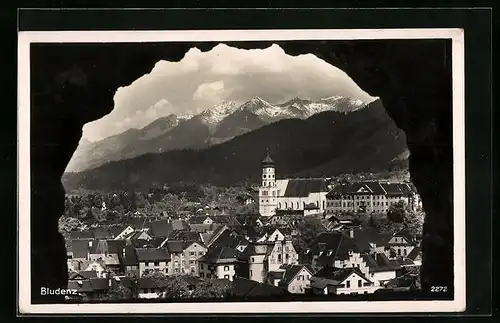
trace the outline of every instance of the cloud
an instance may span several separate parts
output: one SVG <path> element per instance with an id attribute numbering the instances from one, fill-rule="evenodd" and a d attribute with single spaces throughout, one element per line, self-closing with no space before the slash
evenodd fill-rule
<path id="1" fill-rule="evenodd" d="M 198 86 L 198 87 L 193 95 L 193 100 L 202 101 L 207 101 L 213 103 L 217 103 L 222 101 L 226 98 L 225 92 L 224 81 L 215 81 L 217 82 L 205 83 Z"/>
<path id="2" fill-rule="evenodd" d="M 160 117 L 173 113 L 177 114 L 198 113 L 224 100 L 233 100 L 237 102 L 244 102 L 255 96 L 259 96 L 273 103 L 280 103 L 297 96 L 306 99 L 316 99 L 336 95 L 348 96 L 367 102 L 371 100 L 371 96 L 358 87 L 343 71 L 310 54 L 295 56 L 287 55 L 279 45 L 273 45 L 267 48 L 246 50 L 219 44 L 209 51 L 203 52 L 196 48 L 191 48 L 179 62 L 159 61 L 150 72 L 126 87 L 119 88 L 114 96 L 115 108 L 108 116 L 84 126 L 84 138 L 94 141 L 122 132 L 132 127 L 140 128 Z"/>

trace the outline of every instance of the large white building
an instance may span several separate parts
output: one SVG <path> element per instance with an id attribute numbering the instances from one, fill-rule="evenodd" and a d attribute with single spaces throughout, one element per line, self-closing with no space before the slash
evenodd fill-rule
<path id="1" fill-rule="evenodd" d="M 263 216 L 274 216 L 277 210 L 299 210 L 304 211 L 304 215 L 324 213 L 326 209 L 326 196 L 328 192 L 328 188 L 325 179 L 276 179 L 275 168 L 274 162 L 269 155 L 262 161 L 262 182 L 259 188 L 259 213 Z"/>
<path id="2" fill-rule="evenodd" d="M 412 210 L 419 210 L 422 206 L 420 197 L 413 185 L 409 183 L 396 183 L 373 181 L 364 181 L 338 185 L 331 190 L 327 195 L 327 202 L 326 215 L 334 215 L 338 212 L 386 212 L 392 204 L 402 201 Z"/>

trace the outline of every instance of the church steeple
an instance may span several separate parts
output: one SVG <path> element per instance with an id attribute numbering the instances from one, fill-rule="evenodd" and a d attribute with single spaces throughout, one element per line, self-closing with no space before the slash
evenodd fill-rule
<path id="1" fill-rule="evenodd" d="M 267 155 L 261 163 L 262 167 L 262 183 L 259 189 L 259 213 L 263 216 L 271 216 L 275 214 L 275 211 L 278 205 L 277 198 L 278 192 L 276 183 L 275 172 L 275 166 L 274 162 L 271 158 L 268 149 L 267 151 Z"/>
<path id="2" fill-rule="evenodd" d="M 269 154 L 269 150 L 267 150 L 267 154 L 264 160 L 262 160 L 262 163 L 261 161 L 263 167 L 274 167 L 274 162 L 271 158 Z"/>

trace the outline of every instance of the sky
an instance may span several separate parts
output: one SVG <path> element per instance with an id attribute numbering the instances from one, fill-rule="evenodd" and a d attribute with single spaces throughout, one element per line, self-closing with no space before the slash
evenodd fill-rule
<path id="1" fill-rule="evenodd" d="M 209 51 L 203 52 L 196 48 L 191 48 L 179 62 L 159 61 L 149 74 L 144 75 L 128 86 L 117 89 L 114 98 L 114 108 L 112 112 L 100 119 L 85 125 L 83 131 L 83 139 L 97 141 L 133 128 L 142 128 L 157 119 L 171 114 L 182 115 L 198 113 L 222 102 L 230 100 L 241 104 L 257 96 L 271 103 L 282 103 L 296 97 L 313 100 L 338 95 L 359 99 L 367 103 L 374 99 L 359 87 L 346 73 L 311 54 L 293 56 L 286 54 L 282 48 L 276 44 L 264 49 L 241 49 L 219 44 Z"/>

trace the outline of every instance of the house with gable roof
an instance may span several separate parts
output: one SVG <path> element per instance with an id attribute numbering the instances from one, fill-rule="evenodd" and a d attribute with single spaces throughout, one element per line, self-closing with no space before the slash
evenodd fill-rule
<path id="1" fill-rule="evenodd" d="M 228 246 L 219 245 L 207 252 L 204 256 L 199 259 L 199 276 L 202 278 L 209 278 L 226 279 L 232 282 L 237 271 L 237 267 L 242 260 L 238 260 L 239 252 L 233 248 Z"/>
<path id="2" fill-rule="evenodd" d="M 189 274 L 197 276 L 199 275 L 199 259 L 207 253 L 207 249 L 200 241 L 192 240 L 166 240 L 163 246 L 168 249 L 170 256 L 170 260 L 168 273 L 172 275 L 181 274 Z"/>
<path id="3" fill-rule="evenodd" d="M 120 263 L 122 267 L 122 272 L 124 272 L 127 277 L 137 276 L 138 277 L 140 276 L 139 271 L 139 262 L 136 254 L 135 247 L 131 244 L 127 244 L 122 250 L 118 255 Z"/>
<path id="4" fill-rule="evenodd" d="M 401 266 L 399 264 L 389 260 L 384 253 L 370 253 L 368 254 L 363 254 L 362 257 L 365 263 L 360 268 L 364 275 L 374 283 L 374 286 L 383 286 L 389 281 L 397 277 L 397 273 L 401 270 Z"/>
<path id="5" fill-rule="evenodd" d="M 294 246 L 293 245 L 291 240 L 286 239 L 286 240 L 270 242 L 251 242 L 240 255 L 239 258 L 242 261 L 237 274 L 241 277 L 245 277 L 258 282 L 265 282 L 268 272 L 277 270 L 281 265 L 288 264 L 298 264 L 298 255 Z"/>
<path id="6" fill-rule="evenodd" d="M 318 270 L 326 266 L 343 268 L 347 266 L 356 267 L 360 267 L 363 262 L 361 254 L 370 250 L 368 246 L 361 246 L 354 241 L 354 239 L 342 232 L 323 232 L 316 237 L 306 249 L 299 254 L 299 263 L 304 264 L 310 264 L 314 270 Z"/>
<path id="7" fill-rule="evenodd" d="M 327 266 L 322 269 L 312 276 L 310 285 L 313 293 L 323 295 L 368 294 L 374 293 L 376 290 L 382 288 L 375 285 L 363 274 L 359 268 L 353 267 L 340 268 Z"/>
<path id="8" fill-rule="evenodd" d="M 279 287 L 286 289 L 289 293 L 296 294 L 304 294 L 310 287 L 310 279 L 314 274 L 314 270 L 308 265 L 293 264 L 295 265 L 284 265 L 280 266 L 277 270 L 269 272 L 267 278 L 267 283 Z"/>
<path id="9" fill-rule="evenodd" d="M 167 248 L 136 248 L 135 251 L 138 263 L 139 278 L 149 271 L 158 271 L 168 275 L 168 264 L 170 261 L 170 255 Z"/>
<path id="10" fill-rule="evenodd" d="M 404 230 L 394 233 L 390 238 L 387 244 L 395 253 L 397 257 L 407 257 L 416 246 L 415 237 Z"/>

